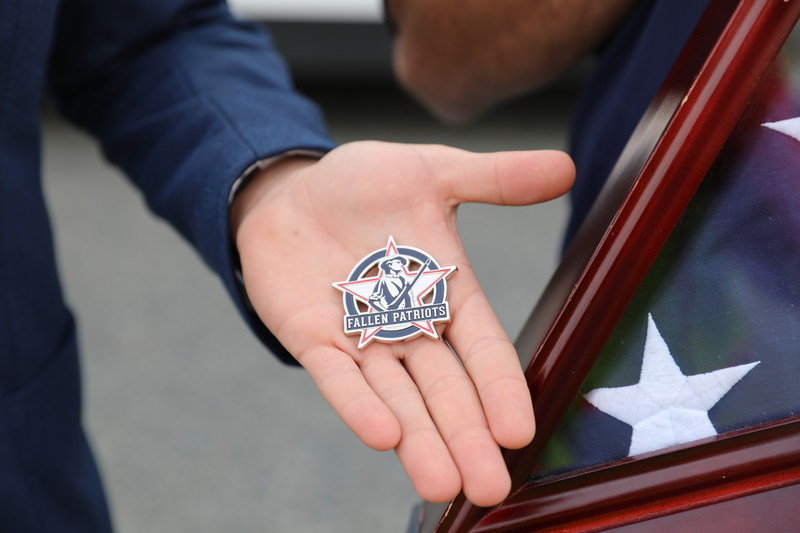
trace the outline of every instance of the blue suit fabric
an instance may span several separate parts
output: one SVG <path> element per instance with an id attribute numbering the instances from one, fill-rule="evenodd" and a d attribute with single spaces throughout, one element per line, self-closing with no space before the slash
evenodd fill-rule
<path id="1" fill-rule="evenodd" d="M 264 327 L 251 318 L 237 286 L 227 222 L 230 185 L 254 162 L 292 149 L 329 150 L 332 146 L 318 109 L 293 91 L 284 65 L 261 30 L 233 19 L 223 2 L 204 0 L 1 0 L 0 5 L 0 532 L 86 532 L 111 530 L 101 484 L 81 424 L 80 385 L 74 321 L 61 295 L 53 250 L 51 231 L 41 191 L 38 111 L 41 99 L 53 97 L 64 115 L 99 138 L 104 154 L 126 172 L 156 214 L 165 218 L 195 246 L 205 261 L 218 273 L 259 337 L 285 361 L 290 358 Z"/>
<path id="2" fill-rule="evenodd" d="M 604 45 L 597 55 L 595 67 L 584 88 L 577 104 L 571 128 L 569 151 L 576 164 L 576 180 L 570 195 L 572 210 L 566 234 L 567 243 L 572 239 L 589 211 L 632 133 L 663 82 L 689 36 L 708 5 L 710 0 L 686 1 L 654 0 L 639 2 L 618 30 Z"/>

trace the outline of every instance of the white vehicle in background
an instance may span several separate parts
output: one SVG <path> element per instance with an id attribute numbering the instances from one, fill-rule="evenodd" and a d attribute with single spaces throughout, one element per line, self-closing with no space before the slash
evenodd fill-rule
<path id="1" fill-rule="evenodd" d="M 385 83 L 392 80 L 391 67 L 391 40 L 388 31 L 383 23 L 383 0 L 228 0 L 232 11 L 240 17 L 265 23 L 271 31 L 277 47 L 286 58 L 299 85 L 347 86 L 368 83 Z"/>
<path id="2" fill-rule="evenodd" d="M 334 22 L 379 23 L 382 18 L 382 0 L 229 0 L 229 4 L 234 12 L 246 18 L 269 21 L 294 22 Z"/>

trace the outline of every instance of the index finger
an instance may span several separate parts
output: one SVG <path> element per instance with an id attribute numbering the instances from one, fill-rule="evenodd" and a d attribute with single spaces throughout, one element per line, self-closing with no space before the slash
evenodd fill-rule
<path id="1" fill-rule="evenodd" d="M 480 398 L 492 434 L 499 445 L 513 449 L 520 448 L 530 443 L 535 432 L 535 422 L 531 397 L 517 353 L 493 311 L 469 265 L 463 265 L 458 279 L 452 281 L 452 319 L 446 330 L 445 335 L 461 361 L 474 384 Z"/>

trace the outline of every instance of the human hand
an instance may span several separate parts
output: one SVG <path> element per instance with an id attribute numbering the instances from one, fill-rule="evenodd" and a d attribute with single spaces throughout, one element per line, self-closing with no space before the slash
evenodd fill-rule
<path id="1" fill-rule="evenodd" d="M 519 206 L 548 200 L 564 193 L 572 183 L 574 169 L 567 155 L 554 151 L 475 154 L 447 147 L 361 142 L 341 146 L 318 161 L 292 157 L 267 168 L 238 194 L 230 214 L 247 293 L 259 317 L 306 370 L 341 418 L 365 444 L 381 451 L 393 448 L 422 499 L 447 502 L 463 489 L 468 499 L 479 506 L 493 505 L 506 498 L 511 481 L 499 449 L 524 447 L 533 437 L 535 425 L 529 393 L 516 352 L 491 309 L 475 277 L 457 234 L 456 207 L 467 201 Z M 346 278 L 352 267 L 368 253 L 384 245 L 390 233 L 399 244 L 425 249 L 443 265 L 456 265 L 459 270 L 449 281 L 448 291 L 452 322 L 437 327 L 463 364 L 456 359 L 445 341 L 421 338 L 398 344 L 372 343 L 359 351 L 357 338 L 344 336 L 342 295 L 330 285 Z"/>
<path id="2" fill-rule="evenodd" d="M 385 0 L 387 15 L 395 29 L 393 59 L 396 76 L 403 86 L 435 115 L 444 121 L 457 123 L 471 120 L 500 102 L 535 90 L 560 76 L 603 42 L 635 4 L 635 0 L 542 0 L 534 2 L 522 0 Z"/>

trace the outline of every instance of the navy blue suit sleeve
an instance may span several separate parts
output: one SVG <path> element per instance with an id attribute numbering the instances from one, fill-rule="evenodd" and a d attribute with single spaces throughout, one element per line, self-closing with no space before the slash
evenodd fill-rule
<path id="1" fill-rule="evenodd" d="M 62 113 L 99 138 L 105 155 L 122 169 L 145 195 L 148 205 L 158 215 L 170 221 L 196 248 L 213 270 L 217 272 L 259 338 L 284 361 L 293 360 L 246 306 L 234 275 L 235 260 L 228 230 L 228 196 L 233 182 L 255 161 L 293 149 L 328 150 L 334 145 L 325 132 L 320 110 L 293 90 L 285 66 L 261 28 L 233 19 L 224 2 L 204 0 L 63 0 L 51 68 L 51 87 Z"/>

